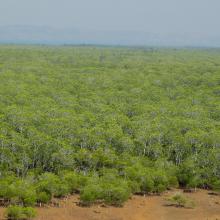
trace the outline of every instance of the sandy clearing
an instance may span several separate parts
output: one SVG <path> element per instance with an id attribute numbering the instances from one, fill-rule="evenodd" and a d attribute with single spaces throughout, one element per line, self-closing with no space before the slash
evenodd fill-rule
<path id="1" fill-rule="evenodd" d="M 79 200 L 78 195 L 72 196 L 65 200 L 60 200 L 61 208 L 54 207 L 42 208 L 38 208 L 38 217 L 34 220 L 220 220 L 220 196 L 210 195 L 208 191 L 200 190 L 195 193 L 184 193 L 189 197 L 193 199 L 196 203 L 196 208 L 192 209 L 179 208 L 168 206 L 166 206 L 165 198 L 168 196 L 173 194 L 181 190 L 173 190 L 165 193 L 161 196 L 134 196 L 126 203 L 124 207 L 120 208 L 114 207 L 102 207 L 98 205 L 90 207 L 81 207 L 76 204 Z M 0 216 L 2 220 L 3 218 L 4 208 L 0 208 Z"/>

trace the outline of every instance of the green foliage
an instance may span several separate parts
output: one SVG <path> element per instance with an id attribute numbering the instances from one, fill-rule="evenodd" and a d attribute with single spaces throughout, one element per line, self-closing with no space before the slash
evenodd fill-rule
<path id="1" fill-rule="evenodd" d="M 100 186 L 101 184 L 102 190 L 101 199 L 103 199 L 105 203 L 112 205 L 119 206 L 123 205 L 125 201 L 127 201 L 130 196 L 131 191 L 126 181 L 122 180 L 119 178 L 115 177 L 110 179 L 109 176 L 107 177 L 102 177 L 100 181 Z"/>
<path id="2" fill-rule="evenodd" d="M 89 177 L 84 175 L 79 175 L 78 177 L 79 191 L 83 189 L 88 183 L 89 179 Z"/>
<path id="3" fill-rule="evenodd" d="M 65 195 L 69 194 L 70 190 L 67 184 L 63 183 L 60 178 L 56 175 L 51 173 L 45 173 L 40 176 L 38 181 L 37 184 L 37 192 L 44 192 L 49 195 L 51 196 L 60 197 L 67 196 Z"/>
<path id="4" fill-rule="evenodd" d="M 173 205 L 178 207 L 193 208 L 195 207 L 195 202 L 189 199 L 180 193 L 176 193 L 176 194 L 167 199 L 169 201 L 169 205 Z"/>
<path id="5" fill-rule="evenodd" d="M 103 176 L 99 178 L 97 177 L 93 177 L 90 181 L 88 185 L 83 189 L 80 195 L 80 199 L 84 205 L 90 205 L 96 202 L 96 201 L 100 201 L 105 202 L 105 203 L 110 205 L 121 206 L 130 196 L 131 191 L 127 182 L 120 178 L 114 175 L 108 173 Z"/>
<path id="6" fill-rule="evenodd" d="M 12 220 L 26 220 L 31 219 L 35 217 L 36 217 L 37 212 L 36 214 L 36 212 L 33 208 L 29 207 L 13 206 L 9 206 L 6 211 L 6 215 L 7 219 Z"/>
<path id="7" fill-rule="evenodd" d="M 141 191 L 141 192 L 146 193 L 153 192 L 154 190 L 154 182 L 152 176 L 149 172 L 145 172 L 147 173 L 144 173 L 143 177 L 141 177 L 140 187 Z"/>
<path id="8" fill-rule="evenodd" d="M 182 164 L 181 165 L 179 169 L 178 176 L 178 177 L 180 184 L 184 186 L 191 187 L 196 187 L 200 185 L 200 180 L 199 175 L 198 177 L 199 173 L 193 161 L 191 160 L 187 160 Z"/>
<path id="9" fill-rule="evenodd" d="M 38 203 L 42 203 L 46 204 L 50 202 L 48 201 L 50 201 L 52 197 L 51 194 L 44 192 L 38 192 L 37 195 L 37 201 Z"/>
<path id="10" fill-rule="evenodd" d="M 133 193 L 160 193 L 169 188 L 181 186 L 189 188 L 202 187 L 219 190 L 220 168 L 220 116 L 220 101 L 219 97 L 220 83 L 220 50 L 204 49 L 182 49 L 118 48 L 14 46 L 0 46 L 0 58 L 0 197 L 7 202 L 27 206 L 32 206 L 37 202 L 47 203 L 54 197 L 62 197 L 75 192 L 80 192 L 82 201 L 90 204 L 100 200 L 112 205 L 121 205 Z"/>
<path id="11" fill-rule="evenodd" d="M 179 187 L 179 183 L 177 178 L 178 177 L 174 176 L 170 175 L 172 176 L 168 176 L 169 187 L 179 188 L 177 187 Z"/>
<path id="12" fill-rule="evenodd" d="M 162 169 L 148 168 L 144 167 L 143 165 L 138 164 L 130 167 L 126 167 L 125 172 L 125 176 L 132 182 L 128 185 L 133 185 L 134 183 L 133 193 L 161 193 L 166 190 L 170 186 L 171 186 L 175 185 L 177 180 L 175 176 L 170 176 L 168 179 L 166 171 Z"/>
<path id="13" fill-rule="evenodd" d="M 167 176 L 166 176 L 165 172 L 158 170 L 160 171 L 156 171 L 153 175 L 154 187 L 154 192 L 159 193 L 160 193 L 164 191 L 168 188 L 169 184 Z"/>
<path id="14" fill-rule="evenodd" d="M 1 180 L 0 183 L 0 197 L 4 198 L 4 199 L 12 201 L 10 202 L 12 203 L 17 203 L 21 204 L 25 206 L 34 206 L 36 202 L 36 194 L 35 189 L 32 185 L 32 184 L 27 181 L 13 178 L 13 182 L 12 183 L 9 179 Z"/>
<path id="15" fill-rule="evenodd" d="M 96 202 L 97 200 L 101 199 L 102 189 L 100 185 L 92 184 L 90 184 L 83 188 L 83 189 L 80 194 L 80 199 L 82 203 L 82 204 L 87 206 L 92 204 Z"/>
<path id="16" fill-rule="evenodd" d="M 15 196 L 16 197 L 18 197 L 19 201 L 21 201 L 24 206 L 34 206 L 36 202 L 36 194 L 35 190 L 31 184 L 24 181 L 17 181 L 19 182 L 15 183 L 15 187 L 14 190 L 16 191 Z"/>
<path id="17" fill-rule="evenodd" d="M 1 180 L 0 185 L 0 197 L 2 198 L 9 199 L 13 197 L 14 193 L 12 188 L 7 181 L 3 180 Z"/>
<path id="18" fill-rule="evenodd" d="M 36 210 L 30 207 L 25 207 L 27 208 L 23 208 L 23 212 L 24 214 L 28 219 L 36 217 L 37 213 L 38 212 L 34 211 Z"/>
<path id="19" fill-rule="evenodd" d="M 75 173 L 72 171 L 60 171 L 60 176 L 61 180 L 63 183 L 64 185 L 65 183 L 71 193 L 78 192 L 80 188 L 80 181 L 83 181 L 81 180 L 80 179 L 80 175 Z"/>
<path id="20" fill-rule="evenodd" d="M 112 205 L 118 206 L 122 206 L 123 205 L 125 201 L 127 201 L 130 196 L 130 190 L 126 183 L 123 184 L 119 186 L 115 184 L 107 185 L 107 184 L 103 186 L 102 197 L 103 198 L 105 203 Z"/>
<path id="21" fill-rule="evenodd" d="M 215 191 L 220 192 L 220 180 L 218 179 L 212 179 L 210 182 L 210 184 L 211 188 Z"/>

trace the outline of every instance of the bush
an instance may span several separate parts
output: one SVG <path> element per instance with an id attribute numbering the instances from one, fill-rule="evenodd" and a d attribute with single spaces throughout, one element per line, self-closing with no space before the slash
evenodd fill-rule
<path id="1" fill-rule="evenodd" d="M 0 197 L 4 198 L 4 199 L 8 200 L 12 203 L 19 203 L 25 206 L 34 206 L 36 202 L 36 193 L 34 187 L 30 185 L 31 184 L 24 180 L 22 180 L 14 179 L 14 182 L 12 183 L 5 181 L 1 181 L 0 184 Z"/>
<path id="2" fill-rule="evenodd" d="M 33 218 L 36 217 L 37 213 L 35 209 L 30 207 L 25 207 L 27 208 L 23 208 L 23 212 L 27 219 Z"/>
<path id="3" fill-rule="evenodd" d="M 152 192 L 153 190 L 154 184 L 151 174 L 144 167 L 139 164 L 133 166 L 125 168 L 125 177 L 128 178 L 128 184 L 129 184 L 131 188 L 133 193 L 145 193 Z M 134 182 L 135 186 L 131 186 Z"/>
<path id="4" fill-rule="evenodd" d="M 14 190 L 15 191 L 14 196 L 17 197 L 19 202 L 23 204 L 21 205 L 28 206 L 34 206 L 36 202 L 36 192 L 33 186 L 32 186 L 27 182 L 24 180 L 19 180 L 13 184 Z"/>
<path id="5" fill-rule="evenodd" d="M 187 185 L 185 186 L 188 188 L 195 188 L 201 185 L 202 185 L 201 177 L 200 179 L 198 176 L 195 176 L 193 177 L 189 180 Z"/>
<path id="6" fill-rule="evenodd" d="M 56 197 L 60 198 L 65 196 L 69 194 L 70 193 L 70 189 L 68 185 L 67 186 L 66 182 L 63 182 L 59 183 L 56 187 L 56 189 L 54 193 L 54 197 Z"/>
<path id="7" fill-rule="evenodd" d="M 154 183 L 154 190 L 152 190 L 156 193 L 160 193 L 166 190 L 167 189 L 169 184 L 168 179 L 165 173 L 161 171 L 157 171 L 152 174 Z"/>
<path id="8" fill-rule="evenodd" d="M 79 175 L 78 178 L 78 186 L 79 186 L 78 190 L 80 191 L 88 184 L 90 177 L 82 175 Z"/>
<path id="9" fill-rule="evenodd" d="M 11 206 L 9 207 L 8 207 L 6 211 L 6 215 L 7 219 L 12 220 L 24 220 L 34 218 L 36 216 L 36 212 L 33 208 L 29 207 L 12 206 Z"/>
<path id="10" fill-rule="evenodd" d="M 77 174 L 72 171 L 62 171 L 62 173 L 60 173 L 61 180 L 67 184 L 69 188 L 69 191 L 72 193 L 79 191 L 79 178 Z"/>
<path id="11" fill-rule="evenodd" d="M 136 193 L 141 193 L 140 183 L 136 182 L 138 181 L 133 181 L 129 180 L 127 181 L 128 183 L 128 185 L 131 190 L 131 192 L 135 194 Z"/>
<path id="12" fill-rule="evenodd" d="M 50 196 L 54 195 L 55 192 L 56 194 L 57 186 L 60 182 L 60 179 L 55 174 L 49 173 L 45 173 L 40 176 L 36 186 L 37 192 L 47 192 L 45 193 L 52 195 Z"/>
<path id="13" fill-rule="evenodd" d="M 11 206 L 7 208 L 6 213 L 7 219 L 11 219 L 16 220 L 25 218 L 24 217 L 23 212 L 23 208 L 21 207 L 15 206 Z"/>
<path id="14" fill-rule="evenodd" d="M 51 195 L 45 192 L 39 192 L 37 195 L 37 202 L 40 203 L 44 203 L 45 204 L 50 203 L 48 202 L 52 199 Z"/>
<path id="15" fill-rule="evenodd" d="M 34 206 L 36 204 L 36 200 L 37 198 L 36 193 L 34 189 L 26 189 L 28 190 L 23 190 L 23 194 L 22 191 L 19 191 L 18 195 L 19 201 L 21 201 L 24 206 Z"/>
<path id="16" fill-rule="evenodd" d="M 175 176 L 168 176 L 169 187 L 174 187 L 175 188 L 179 187 L 179 183 L 177 177 Z"/>
<path id="17" fill-rule="evenodd" d="M 148 193 L 153 191 L 154 187 L 154 182 L 151 176 L 152 175 L 150 175 L 146 173 L 141 180 L 141 183 L 140 188 L 142 193 Z"/>
<path id="18" fill-rule="evenodd" d="M 98 200 L 102 198 L 101 193 L 102 195 L 102 189 L 99 184 L 89 184 L 88 186 L 84 187 L 85 188 L 81 191 L 80 196 L 81 204 L 88 206 L 94 203 Z"/>
<path id="19" fill-rule="evenodd" d="M 15 194 L 15 190 L 13 189 L 12 188 L 10 184 L 11 183 L 9 183 L 6 181 L 1 181 L 0 184 L 0 197 L 5 199 L 9 199 L 10 200 Z"/>
<path id="20" fill-rule="evenodd" d="M 214 179 L 210 181 L 210 185 L 212 189 L 213 190 L 217 192 L 220 192 L 220 180 L 218 179 Z"/>
<path id="21" fill-rule="evenodd" d="M 181 186 L 192 187 L 194 188 L 200 185 L 201 185 L 201 179 L 199 175 L 198 176 L 199 172 L 200 171 L 196 170 L 196 166 L 192 160 L 188 159 L 180 166 L 178 173 L 177 172 L 178 180 Z"/>
<path id="22" fill-rule="evenodd" d="M 167 199 L 169 201 L 169 205 L 173 205 L 177 207 L 193 208 L 195 207 L 195 205 L 194 201 L 191 200 L 186 197 L 180 193 L 176 193 L 176 194 Z"/>
<path id="23" fill-rule="evenodd" d="M 125 169 L 125 175 L 129 180 L 129 181 L 133 182 L 135 181 L 137 183 L 134 189 L 132 189 L 132 192 L 136 192 L 134 191 L 137 190 L 136 193 L 148 193 L 152 192 L 156 193 L 160 193 L 164 191 L 168 188 L 169 185 L 177 185 L 177 178 L 174 178 L 169 180 L 164 171 L 159 169 L 155 171 L 151 168 L 146 168 L 139 164 L 139 165 L 132 166 Z"/>
<path id="24" fill-rule="evenodd" d="M 82 190 L 80 195 L 80 199 L 83 205 L 90 205 L 98 201 L 103 202 L 110 205 L 121 206 L 130 197 L 131 191 L 131 190 L 127 182 L 113 175 L 109 175 L 98 178 L 91 178 L 91 179 L 86 187 Z"/>
<path id="25" fill-rule="evenodd" d="M 118 206 L 122 206 L 124 202 L 128 200 L 130 196 L 131 192 L 131 190 L 127 181 L 124 180 L 119 177 L 113 172 L 114 173 L 108 173 L 102 177 L 99 180 L 101 188 L 102 188 L 101 199 L 107 204 Z"/>
<path id="26" fill-rule="evenodd" d="M 50 173 L 45 173 L 40 176 L 40 177 L 36 187 L 38 193 L 40 192 L 44 192 L 52 197 L 52 196 L 59 197 L 66 196 L 69 192 L 70 194 L 70 190 L 66 182 L 62 182 L 58 176 L 54 174 Z"/>
<path id="27" fill-rule="evenodd" d="M 167 187 L 166 186 L 162 184 L 159 184 L 154 187 L 154 192 L 159 194 L 165 191 L 166 191 Z"/>
<path id="28" fill-rule="evenodd" d="M 118 206 L 122 206 L 124 202 L 125 202 L 129 199 L 130 195 L 130 190 L 126 184 L 121 184 L 117 185 L 117 186 L 113 184 L 109 185 L 108 184 L 104 186 L 103 187 L 102 194 L 102 198 L 106 204 Z"/>
<path id="29" fill-rule="evenodd" d="M 125 174 L 124 173 L 125 178 L 132 180 L 130 181 L 135 181 L 139 183 L 141 182 L 143 175 L 144 177 L 144 171 L 145 173 L 144 167 L 138 164 L 139 165 L 130 166 L 125 168 L 124 172 Z"/>

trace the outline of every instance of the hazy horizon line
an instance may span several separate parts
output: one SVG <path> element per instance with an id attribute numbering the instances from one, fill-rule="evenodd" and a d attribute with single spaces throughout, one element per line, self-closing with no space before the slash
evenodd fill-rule
<path id="1" fill-rule="evenodd" d="M 29 43 L 31 42 L 23 43 L 25 42 L 20 43 L 6 42 L 1 42 L 0 40 L 0 46 L 22 46 L 27 47 L 31 46 L 36 47 L 84 47 L 111 48 L 123 48 L 142 49 L 186 49 L 220 49 L 220 46 L 186 46 L 188 45 L 183 46 L 163 45 L 132 45 L 126 44 L 128 45 L 118 44 L 93 44 L 87 43 L 83 44 L 79 43 L 74 44 L 64 43 Z"/>
<path id="2" fill-rule="evenodd" d="M 45 25 L 7 25 L 1 26 L 0 24 L 0 44 L 35 44 L 39 45 L 43 44 L 48 45 L 96 45 L 119 46 L 146 47 L 163 47 L 182 48 L 186 47 L 201 48 L 220 48 L 220 36 L 207 35 L 193 34 L 188 34 L 183 32 L 173 33 L 159 33 L 143 31 L 132 30 L 95 30 L 91 28 L 90 29 L 69 27 L 71 28 L 55 28 Z"/>

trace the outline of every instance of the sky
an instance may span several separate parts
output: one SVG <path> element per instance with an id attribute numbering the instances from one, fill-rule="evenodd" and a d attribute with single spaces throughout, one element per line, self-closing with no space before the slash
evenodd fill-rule
<path id="1" fill-rule="evenodd" d="M 0 26 L 17 25 L 26 25 L 47 26 L 59 28 L 76 28 L 88 30 L 119 30 L 140 31 L 156 33 L 172 33 L 209 34 L 213 36 L 220 35 L 220 0 L 0 0 Z"/>

